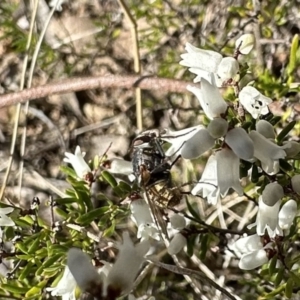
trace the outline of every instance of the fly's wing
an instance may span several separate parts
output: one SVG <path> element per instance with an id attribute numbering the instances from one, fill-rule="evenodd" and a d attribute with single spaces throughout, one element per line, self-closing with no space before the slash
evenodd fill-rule
<path id="1" fill-rule="evenodd" d="M 145 189 L 144 196 L 145 200 L 147 203 L 149 205 L 152 217 L 155 222 L 156 225 L 159 230 L 162 239 L 165 243 L 167 247 L 169 244 L 169 239 L 167 230 L 167 226 L 162 214 L 161 208 L 158 207 L 153 200 L 153 199 L 149 194 L 147 189 Z"/>

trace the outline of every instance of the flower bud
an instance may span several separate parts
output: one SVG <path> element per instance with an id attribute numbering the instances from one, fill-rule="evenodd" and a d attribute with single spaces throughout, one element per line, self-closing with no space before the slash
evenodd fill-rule
<path id="1" fill-rule="evenodd" d="M 246 160 L 253 158 L 254 152 L 254 146 L 252 141 L 246 131 L 242 128 L 235 128 L 231 130 L 226 134 L 225 141 L 226 143 L 239 158 Z"/>
<path id="2" fill-rule="evenodd" d="M 170 222 L 173 229 L 179 230 L 183 229 L 186 225 L 186 221 L 184 217 L 178 214 L 173 214 L 170 218 Z"/>
<path id="3" fill-rule="evenodd" d="M 252 49 L 253 49 L 255 41 L 254 35 L 249 33 L 243 35 L 237 39 L 235 45 L 238 50 L 239 48 L 239 51 L 240 53 L 245 55 L 249 54 Z"/>
<path id="4" fill-rule="evenodd" d="M 273 182 L 266 185 L 265 188 L 262 193 L 262 197 L 263 201 L 266 205 L 271 206 L 275 205 L 284 195 L 283 187 L 276 182 Z"/>
<path id="5" fill-rule="evenodd" d="M 223 81 L 234 78 L 239 71 L 239 64 L 235 58 L 231 57 L 225 57 L 227 58 L 223 58 L 218 66 L 217 70 L 217 74 Z"/>
<path id="6" fill-rule="evenodd" d="M 296 201 L 292 200 L 287 201 L 282 207 L 279 213 L 279 225 L 281 229 L 285 230 L 289 230 L 297 213 L 297 205 Z"/>
<path id="7" fill-rule="evenodd" d="M 300 174 L 296 174 L 298 175 L 294 175 L 291 180 L 292 189 L 298 194 L 300 194 Z"/>
<path id="8" fill-rule="evenodd" d="M 267 121 L 263 120 L 259 120 L 256 124 L 256 131 L 258 132 L 266 138 L 269 139 L 275 139 L 275 133 L 273 125 L 272 125 Z"/>
<path id="9" fill-rule="evenodd" d="M 209 124 L 207 128 L 208 131 L 210 135 L 214 138 L 219 138 L 223 136 L 227 133 L 228 128 L 228 124 L 226 120 L 222 118 L 214 118 Z"/>
<path id="10" fill-rule="evenodd" d="M 180 233 L 176 233 L 178 234 L 175 234 L 169 245 L 167 250 L 170 255 L 175 255 L 181 251 L 186 244 L 187 242 L 186 238 Z"/>
<path id="11" fill-rule="evenodd" d="M 287 157 L 293 158 L 294 157 L 300 152 L 300 143 L 293 141 L 287 141 L 282 143 L 284 144 L 282 145 L 289 146 L 291 147 L 287 147 L 284 149 L 287 155 Z"/>
<path id="12" fill-rule="evenodd" d="M 207 129 L 205 128 L 199 131 L 182 146 L 181 154 L 184 159 L 194 159 L 200 156 L 205 152 L 209 150 L 214 146 L 215 140 L 213 137 L 211 137 Z"/>

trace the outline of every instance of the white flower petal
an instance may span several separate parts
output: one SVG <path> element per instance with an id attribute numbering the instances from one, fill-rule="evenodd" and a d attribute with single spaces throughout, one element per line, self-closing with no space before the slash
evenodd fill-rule
<path id="1" fill-rule="evenodd" d="M 224 136 L 227 132 L 228 128 L 228 123 L 225 119 L 221 118 L 214 118 L 208 125 L 207 129 L 210 135 L 214 138 L 220 138 Z"/>
<path id="2" fill-rule="evenodd" d="M 216 153 L 217 165 L 217 173 L 218 185 L 220 189 L 220 192 L 223 197 L 226 196 L 230 188 L 233 188 L 239 195 L 243 195 L 243 189 L 240 183 L 239 176 L 239 159 L 232 150 L 224 148 L 220 151 Z"/>
<path id="3" fill-rule="evenodd" d="M 296 201 L 292 200 L 287 201 L 282 207 L 279 213 L 278 219 L 279 217 L 279 222 L 278 222 L 281 229 L 285 230 L 289 230 L 297 213 L 297 205 Z"/>
<path id="4" fill-rule="evenodd" d="M 216 205 L 218 201 L 220 198 L 220 190 L 218 186 L 217 179 L 217 164 L 216 157 L 215 155 L 211 155 L 208 160 L 200 180 L 199 181 L 196 186 L 192 189 L 191 193 L 194 195 L 201 194 L 205 199 L 206 197 L 209 204 Z"/>
<path id="5" fill-rule="evenodd" d="M 251 270 L 256 268 L 268 262 L 268 259 L 266 251 L 263 249 L 262 249 L 243 255 L 241 258 L 239 264 L 239 268 L 245 270 Z"/>
<path id="6" fill-rule="evenodd" d="M 246 131 L 242 128 L 233 128 L 233 129 L 229 131 L 226 135 L 225 140 L 226 143 L 239 158 L 246 160 L 253 158 L 254 152 L 254 146 L 252 141 Z"/>
<path id="7" fill-rule="evenodd" d="M 282 186 L 276 182 L 273 182 L 266 185 L 262 193 L 262 199 L 265 205 L 272 206 L 284 197 L 284 192 Z"/>
<path id="8" fill-rule="evenodd" d="M 261 241 L 261 237 L 256 234 L 241 238 L 234 243 L 230 248 L 239 254 L 243 254 L 255 251 L 263 248 L 263 245 Z"/>
<path id="9" fill-rule="evenodd" d="M 220 63 L 222 59 L 222 55 L 214 51 L 208 50 L 203 50 L 198 48 L 188 43 L 186 45 L 186 51 L 189 53 L 182 54 L 181 57 L 184 60 L 180 61 L 181 65 L 194 68 L 197 68 L 204 71 L 211 72 L 216 72 L 218 64 Z"/>
<path id="10" fill-rule="evenodd" d="M 218 64 L 217 74 L 223 82 L 224 81 L 231 79 L 235 77 L 239 71 L 239 64 L 235 58 L 231 57 L 225 57 L 227 58 L 223 58 L 219 65 Z"/>
<path id="11" fill-rule="evenodd" d="M 256 119 L 260 114 L 264 115 L 268 113 L 268 105 L 273 102 L 272 101 L 271 99 L 261 94 L 258 90 L 253 87 L 249 86 L 246 86 L 240 91 L 239 95 L 239 99 L 244 108 L 252 115 L 252 117 Z"/>
<path id="12" fill-rule="evenodd" d="M 226 103 L 222 97 L 217 87 L 211 84 L 206 80 L 202 78 L 201 83 L 201 88 L 202 89 L 191 86 L 187 86 L 188 90 L 195 94 L 195 95 L 198 99 L 203 110 L 207 117 L 212 120 L 214 118 L 219 117 L 223 114 L 224 114 L 227 108 L 227 104 Z"/>
<path id="13" fill-rule="evenodd" d="M 209 150 L 213 147 L 215 143 L 215 139 L 210 135 L 207 129 L 202 129 L 195 134 L 188 140 L 186 142 L 182 147 L 181 154 L 184 159 L 194 159 L 200 156 L 204 153 Z"/>
<path id="14" fill-rule="evenodd" d="M 275 139 L 275 131 L 273 125 L 272 125 L 268 122 L 264 120 L 259 120 L 256 124 L 256 131 L 262 135 L 266 138 L 269 139 Z"/>
<path id="15" fill-rule="evenodd" d="M 172 240 L 171 240 L 167 250 L 170 255 L 175 255 L 179 253 L 183 248 L 186 245 L 187 241 L 185 237 L 180 233 L 176 233 L 178 234 L 175 234 Z"/>
<path id="16" fill-rule="evenodd" d="M 278 216 L 279 212 L 280 204 L 281 201 L 277 201 L 273 206 L 269 206 L 264 203 L 262 197 L 260 195 L 258 205 L 259 203 L 259 207 L 256 220 L 256 224 L 257 226 L 256 231 L 259 236 L 265 235 L 265 231 L 266 229 L 268 233 L 271 238 L 273 238 L 277 235 L 275 234 L 282 235 L 282 231 L 278 224 Z"/>
<path id="17" fill-rule="evenodd" d="M 185 218 L 181 215 L 174 213 L 176 214 L 174 214 L 170 217 L 170 221 L 172 228 L 177 230 L 181 230 L 186 227 L 186 222 Z"/>
<path id="18" fill-rule="evenodd" d="M 284 149 L 287 155 L 287 157 L 292 158 L 296 156 L 300 151 L 300 143 L 293 141 L 287 141 L 283 142 L 283 145 L 287 147 Z"/>
<path id="19" fill-rule="evenodd" d="M 255 131 L 250 131 L 249 135 L 252 140 L 254 144 L 254 157 L 255 157 L 261 161 L 264 166 L 264 170 L 269 174 L 270 171 L 274 170 L 274 162 L 286 157 L 286 154 L 284 150 L 279 146 L 273 143 L 269 140 L 259 133 Z"/>
<path id="20" fill-rule="evenodd" d="M 78 178 L 83 179 L 84 175 L 85 175 L 90 172 L 91 172 L 91 170 L 87 163 L 85 162 L 84 157 L 85 153 L 81 153 L 80 147 L 78 145 L 75 150 L 75 154 L 65 152 L 65 156 L 64 161 L 71 164 L 76 173 L 78 177 Z"/>
<path id="21" fill-rule="evenodd" d="M 295 192 L 298 194 L 300 194 L 300 174 L 296 174 L 298 175 L 294 175 L 291 179 L 291 184 L 294 191 Z"/>
<path id="22" fill-rule="evenodd" d="M 94 266 L 91 264 L 91 260 L 87 254 L 83 253 L 80 249 L 76 248 L 72 248 L 68 251 L 67 260 L 67 265 L 76 281 L 77 285 L 79 286 L 82 291 L 87 291 L 92 286 L 102 285 L 101 281 L 102 281 L 101 277 Z"/>
<path id="23" fill-rule="evenodd" d="M 249 33 L 243 35 L 237 39 L 235 44 L 236 48 L 238 48 L 240 53 L 246 55 L 250 53 L 250 52 L 253 48 L 255 43 L 255 39 L 253 34 Z"/>

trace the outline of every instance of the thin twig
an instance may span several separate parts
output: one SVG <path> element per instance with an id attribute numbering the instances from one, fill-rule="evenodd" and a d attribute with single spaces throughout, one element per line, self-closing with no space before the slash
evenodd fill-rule
<path id="1" fill-rule="evenodd" d="M 140 57 L 139 48 L 138 35 L 137 28 L 137 24 L 135 20 L 131 14 L 130 11 L 127 6 L 123 0 L 118 0 L 119 4 L 122 8 L 126 17 L 128 20 L 130 24 L 131 34 L 133 42 L 132 53 L 133 51 L 134 63 L 134 69 L 136 74 L 140 76 L 141 70 Z M 138 86 L 135 91 L 136 97 L 136 111 L 137 123 L 137 127 L 140 132 L 142 131 L 143 124 L 142 123 L 142 105 L 141 94 L 141 90 Z"/>
<path id="2" fill-rule="evenodd" d="M 118 75 L 109 75 L 105 76 L 85 77 L 61 80 L 49 84 L 27 89 L 21 91 L 0 96 L 0 108 L 12 105 L 19 103 L 23 103 L 27 101 L 44 97 L 55 94 L 60 94 L 97 88 L 127 88 L 127 89 L 139 87 L 142 89 L 151 90 L 160 90 L 166 92 L 187 93 L 186 89 L 187 85 L 194 85 L 190 82 L 171 79 L 146 76 L 142 76 L 126 75 L 122 76 Z M 198 83 L 196 87 L 200 87 Z"/>
<path id="3" fill-rule="evenodd" d="M 22 101 L 18 101 L 11 104 L 18 104 L 17 107 L 15 117 L 14 126 L 11 145 L 10 151 L 10 155 L 9 160 L 4 179 L 2 185 L 0 193 L 0 201 L 2 201 L 4 193 L 9 177 L 9 176 L 11 169 L 13 160 L 13 156 L 15 149 L 19 120 L 21 109 L 21 103 L 25 102 L 26 100 Z M 36 13 L 37 13 L 38 1 L 35 1 L 34 7 L 33 9 L 32 18 L 30 23 L 30 27 L 27 41 L 26 46 L 26 53 L 24 58 L 21 77 L 20 88 L 21 92 L 24 89 L 26 72 L 28 61 L 29 56 L 28 55 L 28 51 L 30 47 L 32 39 L 33 29 L 35 21 Z"/>

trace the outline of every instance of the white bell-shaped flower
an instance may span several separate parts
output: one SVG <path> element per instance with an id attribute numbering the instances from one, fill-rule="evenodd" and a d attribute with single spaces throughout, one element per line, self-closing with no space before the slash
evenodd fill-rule
<path id="1" fill-rule="evenodd" d="M 132 219 L 134 221 L 138 228 L 137 237 L 142 239 L 140 240 L 144 241 L 142 240 L 147 240 L 150 238 L 152 238 L 156 240 L 160 240 L 160 237 L 159 232 L 151 215 L 149 206 L 148 205 L 144 200 L 145 199 L 139 199 L 131 202 L 130 207 Z"/>
<path id="2" fill-rule="evenodd" d="M 254 144 L 254 157 L 261 161 L 263 170 L 269 174 L 273 174 L 277 171 L 276 164 L 277 163 L 278 165 L 279 159 L 286 158 L 286 154 L 284 150 L 279 146 L 272 142 L 256 131 L 252 131 L 248 134 L 252 140 Z"/>
<path id="3" fill-rule="evenodd" d="M 238 51 L 242 54 L 246 55 L 250 53 L 250 52 L 253 48 L 255 43 L 255 39 L 253 34 L 249 33 L 245 34 L 244 34 L 237 39 L 235 45 L 237 50 L 238 49 L 240 50 Z"/>
<path id="4" fill-rule="evenodd" d="M 203 198 L 207 198 L 208 203 L 214 205 L 216 205 L 218 201 L 220 198 L 220 190 L 218 186 L 217 175 L 217 162 L 216 157 L 215 155 L 211 155 L 208 160 L 206 164 L 205 168 L 199 181 L 196 185 L 192 190 L 191 193 L 194 195 L 202 195 Z"/>
<path id="5" fill-rule="evenodd" d="M 185 159 L 194 159 L 200 156 L 204 153 L 209 150 L 213 147 L 215 143 L 215 139 L 211 136 L 206 128 L 204 128 L 200 130 L 188 140 L 186 142 L 182 147 L 181 152 L 181 156 Z"/>
<path id="6" fill-rule="evenodd" d="M 269 236 L 269 237 L 273 238 L 277 235 L 283 235 L 283 233 L 278 223 L 278 217 L 280 206 L 280 202 L 282 201 L 278 201 L 272 206 L 266 205 L 263 200 L 262 196 L 260 196 L 259 199 L 258 204 L 259 206 L 255 224 L 253 224 L 248 226 L 248 228 L 250 228 L 256 225 L 256 231 L 259 236 L 265 235 L 266 230 Z"/>
<path id="7" fill-rule="evenodd" d="M 223 83 L 234 77 L 238 73 L 239 69 L 239 65 L 235 58 L 229 57 L 223 58 L 222 55 L 214 51 L 208 50 L 203 50 L 195 47 L 187 42 L 185 50 L 189 53 L 182 54 L 181 57 L 184 60 L 180 61 L 181 65 L 189 67 L 189 71 L 197 75 L 193 82 L 198 82 L 204 79 L 214 85 L 221 87 Z"/>
<path id="8" fill-rule="evenodd" d="M 279 221 L 278 221 L 280 228 L 284 230 L 287 235 L 297 213 L 297 204 L 295 200 L 290 199 L 283 205 L 279 213 Z"/>
<path id="9" fill-rule="evenodd" d="M 165 156 L 169 157 L 175 154 L 180 156 L 183 145 L 190 139 L 199 131 L 205 128 L 202 124 L 197 126 L 191 127 L 177 131 L 165 130 L 165 132 L 161 135 L 161 139 L 171 144 L 170 148 L 165 152 Z"/>
<path id="10" fill-rule="evenodd" d="M 67 152 L 65 152 L 65 156 L 67 156 L 63 159 L 64 161 L 65 162 L 70 163 L 75 171 L 79 179 L 83 179 L 86 174 L 90 172 L 91 172 L 91 170 L 88 164 L 85 162 L 84 157 L 86 153 L 85 152 L 81 152 L 80 146 L 77 146 L 74 154 Z"/>
<path id="11" fill-rule="evenodd" d="M 298 175 L 294 175 L 291 179 L 291 182 L 292 188 L 295 193 L 300 194 L 300 174 L 296 174 Z"/>
<path id="12" fill-rule="evenodd" d="M 275 138 L 275 131 L 273 125 L 268 122 L 269 121 L 263 120 L 259 120 L 256 124 L 256 131 L 265 137 L 265 138 L 274 140 Z"/>
<path id="13" fill-rule="evenodd" d="M 245 160 L 249 160 L 249 159 L 253 158 L 254 152 L 254 146 L 252 141 L 246 131 L 242 128 L 233 128 L 232 130 L 228 131 L 225 138 L 225 142 L 238 157 Z"/>
<path id="14" fill-rule="evenodd" d="M 173 229 L 177 230 L 181 230 L 186 227 L 186 222 L 185 218 L 181 215 L 174 213 L 170 218 L 170 222 Z"/>
<path id="15" fill-rule="evenodd" d="M 76 248 L 72 248 L 68 251 L 67 260 L 67 265 L 71 272 L 77 284 L 82 291 L 87 291 L 92 285 L 96 286 L 98 285 L 102 285 L 102 279 L 100 275 L 97 271 L 95 267 L 92 265 L 90 257 L 85 253 L 83 253 L 80 249 Z"/>
<path id="16" fill-rule="evenodd" d="M 48 287 L 47 286 L 46 291 L 51 293 L 52 296 L 61 296 L 63 300 L 76 300 L 75 294 L 76 288 L 76 281 L 67 265 L 66 266 L 62 277 L 58 283 L 56 287 Z"/>
<path id="17" fill-rule="evenodd" d="M 128 161 L 118 158 L 113 158 L 106 162 L 110 164 L 109 165 L 107 169 L 110 173 L 115 174 L 119 174 L 130 175 L 133 173 L 133 169 L 132 162 Z"/>
<path id="18" fill-rule="evenodd" d="M 265 205 L 271 206 L 275 205 L 278 201 L 282 199 L 284 195 L 284 192 L 282 186 L 276 182 L 273 182 L 266 185 L 262 193 L 262 198 Z"/>
<path id="19" fill-rule="evenodd" d="M 228 128 L 228 123 L 225 119 L 221 118 L 215 118 L 208 124 L 207 129 L 210 135 L 214 138 L 220 138 L 224 136 L 227 132 Z"/>
<path id="20" fill-rule="evenodd" d="M 269 111 L 268 106 L 271 102 L 272 104 L 272 99 L 269 98 L 263 95 L 255 88 L 251 86 L 246 86 L 241 90 L 239 94 L 239 98 L 240 102 L 247 111 L 251 114 L 254 119 L 258 119 L 259 115 L 263 115 L 268 114 Z"/>
<path id="21" fill-rule="evenodd" d="M 265 249 L 260 249 L 243 255 L 240 260 L 239 264 L 239 268 L 243 270 L 251 270 L 256 268 L 268 262 L 269 258 L 268 260 L 267 251 L 266 253 Z"/>
<path id="22" fill-rule="evenodd" d="M 234 243 L 233 245 L 229 246 L 237 255 L 239 258 L 240 256 L 239 268 L 245 270 L 250 270 L 258 267 L 268 262 L 267 252 L 265 251 L 260 237 L 256 234 L 241 238 Z"/>
<path id="23" fill-rule="evenodd" d="M 135 245 L 133 243 L 129 236 L 128 232 L 123 232 L 123 244 L 119 248 L 119 252 L 115 262 L 109 273 L 105 282 L 104 288 L 104 296 L 108 295 L 105 292 L 109 288 L 116 290 L 120 290 L 124 293 L 128 293 L 132 289 L 134 281 L 139 271 L 141 266 L 145 261 L 145 256 L 150 248 L 150 244 L 148 241 L 144 241 Z"/>
<path id="24" fill-rule="evenodd" d="M 285 149 L 284 149 L 287 155 L 288 156 L 286 157 L 293 158 L 300 152 L 300 143 L 293 141 L 286 141 L 282 143 L 285 147 Z"/>
<path id="25" fill-rule="evenodd" d="M 12 212 L 13 212 L 14 208 L 12 207 L 7 207 L 5 208 L 0 208 L 0 226 L 14 226 L 15 224 L 13 220 L 9 217 L 6 215 L 8 214 Z"/>
<path id="26" fill-rule="evenodd" d="M 213 119 L 220 116 L 225 113 L 227 109 L 227 105 L 220 93 L 219 89 L 211 84 L 206 80 L 202 78 L 201 83 L 201 89 L 196 87 L 191 86 L 187 86 L 187 89 L 193 93 L 197 97 L 204 112 L 208 118 L 212 120 Z"/>
<path id="27" fill-rule="evenodd" d="M 226 81 L 234 78 L 239 71 L 239 64 L 237 60 L 235 58 L 231 57 L 225 57 L 227 58 L 223 58 L 219 65 L 218 64 L 217 72 L 216 72 L 222 82 L 226 82 Z"/>
<path id="28" fill-rule="evenodd" d="M 230 188 L 233 188 L 239 195 L 243 195 L 243 189 L 240 183 L 239 175 L 240 171 L 239 166 L 240 162 L 238 157 L 234 153 L 232 150 L 225 148 L 220 151 L 216 153 L 217 167 L 217 179 L 218 185 L 220 189 L 220 192 L 223 197 L 226 196 Z"/>
<path id="29" fill-rule="evenodd" d="M 168 246 L 167 250 L 170 255 L 175 255 L 179 253 L 187 243 L 187 239 L 179 232 L 180 233 L 176 233 L 170 242 L 169 246 Z"/>

